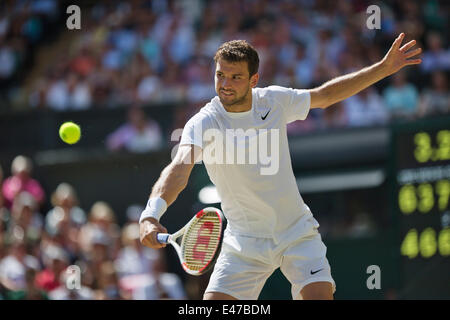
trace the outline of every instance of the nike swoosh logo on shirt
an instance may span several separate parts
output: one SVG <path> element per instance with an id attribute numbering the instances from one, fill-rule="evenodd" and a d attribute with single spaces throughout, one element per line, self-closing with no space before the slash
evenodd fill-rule
<path id="1" fill-rule="evenodd" d="M 261 116 L 261 119 L 264 120 L 265 120 L 265 119 L 270 112 L 272 110 L 270 109 L 266 114 L 265 116 Z"/>
<path id="2" fill-rule="evenodd" d="M 311 275 L 315 275 L 314 274 L 319 272 L 323 270 L 323 268 L 315 271 L 313 271 L 311 269 L 310 273 Z"/>

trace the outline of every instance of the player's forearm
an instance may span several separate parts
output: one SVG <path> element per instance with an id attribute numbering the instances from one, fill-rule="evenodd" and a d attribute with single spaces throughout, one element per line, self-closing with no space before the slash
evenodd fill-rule
<path id="1" fill-rule="evenodd" d="M 175 201 L 178 196 L 187 185 L 189 177 L 190 176 L 185 174 L 186 170 L 183 170 L 179 167 L 183 165 L 176 166 L 170 163 L 162 172 L 159 178 L 153 187 L 151 193 L 150 198 L 160 197 L 165 200 L 168 207 Z"/>
<path id="2" fill-rule="evenodd" d="M 389 75 L 389 74 L 382 61 L 381 61 L 370 66 L 349 74 L 338 77 L 325 83 L 320 87 L 311 90 L 311 104 L 316 103 L 316 107 L 325 108 L 336 103 L 356 94 L 366 88 Z"/>

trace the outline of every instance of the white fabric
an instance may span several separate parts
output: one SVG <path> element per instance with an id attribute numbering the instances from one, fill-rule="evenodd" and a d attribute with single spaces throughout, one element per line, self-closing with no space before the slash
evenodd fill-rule
<path id="1" fill-rule="evenodd" d="M 331 283 L 335 292 L 335 283 L 331 275 L 330 266 L 326 257 L 326 248 L 317 229 L 319 225 L 313 217 L 305 216 L 302 220 L 302 228 L 298 230 L 305 235 L 292 241 L 287 241 L 280 245 L 276 245 L 272 239 L 248 237 L 236 235 L 226 230 L 221 251 L 213 272 L 208 286 L 205 292 L 219 292 L 227 294 L 241 300 L 257 300 L 266 281 L 278 267 L 292 285 L 291 292 L 293 299 L 301 298 L 300 291 L 309 283 L 322 281 Z"/>
<path id="2" fill-rule="evenodd" d="M 188 121 L 184 128 L 180 144 L 193 144 L 202 147 L 204 163 L 211 181 L 215 184 L 222 201 L 221 205 L 228 222 L 228 229 L 236 234 L 256 237 L 273 238 L 276 244 L 286 240 L 286 229 L 299 227 L 300 220 L 303 216 L 312 214 L 300 195 L 292 168 L 286 129 L 286 124 L 296 120 L 305 120 L 310 108 L 310 94 L 307 90 L 290 89 L 277 86 L 252 89 L 252 108 L 249 112 L 231 113 L 226 111 L 217 96 L 213 99 Z M 256 134 L 234 138 L 233 146 L 236 155 L 240 151 L 244 150 L 247 159 L 245 164 L 213 164 L 210 159 L 225 160 L 229 149 L 221 157 L 218 151 L 208 155 L 206 151 L 215 140 L 202 140 L 203 134 L 209 129 L 215 129 L 224 134 L 229 129 L 241 129 L 246 133 L 254 129 Z M 265 163 L 263 158 L 258 155 L 256 163 L 250 161 L 249 149 L 261 152 L 260 141 L 270 141 L 267 149 L 270 161 Z M 271 148 L 277 144 L 279 148 Z M 207 162 L 205 156 L 209 157 Z"/>

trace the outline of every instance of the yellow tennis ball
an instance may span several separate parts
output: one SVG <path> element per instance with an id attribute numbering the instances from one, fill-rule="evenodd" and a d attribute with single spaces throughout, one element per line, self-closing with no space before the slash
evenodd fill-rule
<path id="1" fill-rule="evenodd" d="M 72 122 L 65 122 L 60 126 L 59 133 L 61 139 L 65 142 L 69 144 L 74 144 L 78 142 L 81 136 L 81 131 L 80 127 L 76 124 Z"/>

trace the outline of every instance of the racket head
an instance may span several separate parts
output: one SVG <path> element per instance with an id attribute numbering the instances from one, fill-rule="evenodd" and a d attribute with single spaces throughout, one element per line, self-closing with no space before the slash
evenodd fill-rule
<path id="1" fill-rule="evenodd" d="M 220 252 L 225 224 L 224 214 L 219 209 L 212 207 L 207 207 L 197 213 L 186 227 L 184 235 L 181 242 L 181 256 L 180 258 L 183 269 L 189 274 L 198 276 L 208 272 L 213 265 Z"/>

